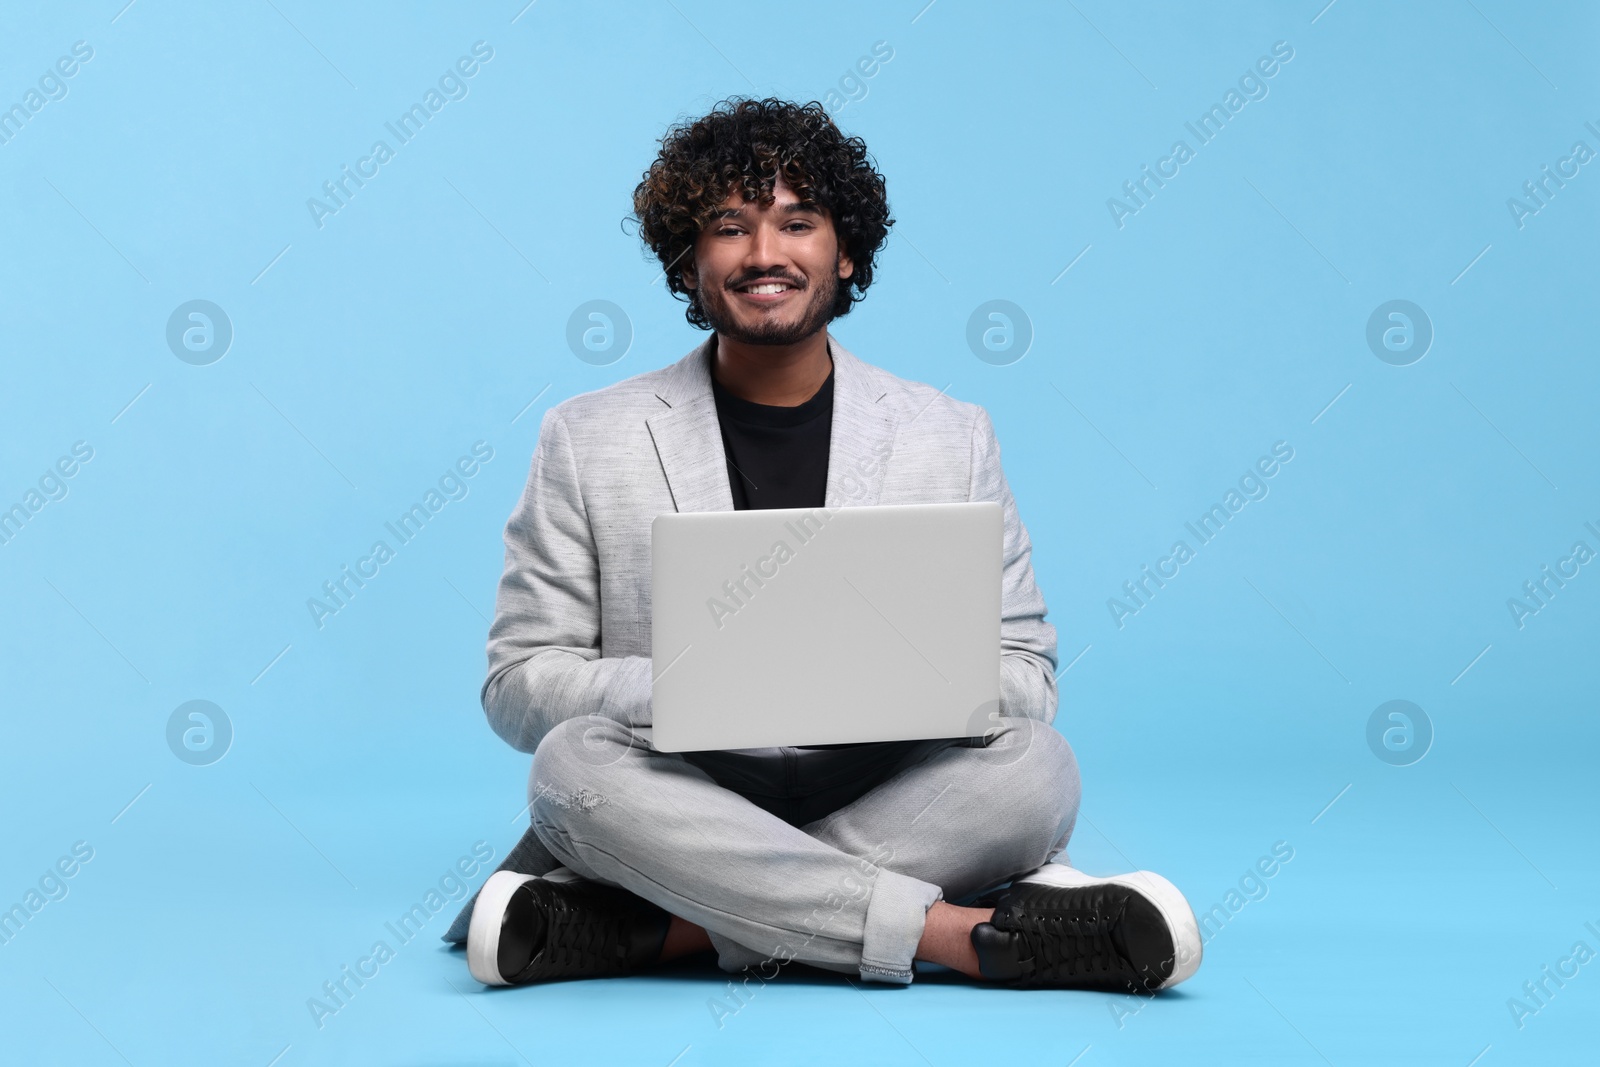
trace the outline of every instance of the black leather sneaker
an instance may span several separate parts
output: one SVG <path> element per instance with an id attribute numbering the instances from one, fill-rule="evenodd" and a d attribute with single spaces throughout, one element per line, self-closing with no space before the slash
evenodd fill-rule
<path id="1" fill-rule="evenodd" d="M 484 985 L 513 985 L 555 979 L 610 977 L 631 974 L 658 959 L 672 918 L 667 912 L 623 889 L 582 879 L 563 867 L 540 878 L 500 870 L 489 877 L 476 900 L 469 928 L 467 949 L 469 972 Z"/>
<path id="2" fill-rule="evenodd" d="M 1193 975 L 1201 962 L 1201 942 L 1195 917 L 1185 898 L 1167 879 L 1146 870 L 1098 879 L 1061 864 L 1046 864 L 979 905 L 996 907 L 991 920 L 974 928 L 971 937 L 983 976 L 1016 987 L 1050 987 L 1122 992 L 1144 992 L 1171 987 Z"/>

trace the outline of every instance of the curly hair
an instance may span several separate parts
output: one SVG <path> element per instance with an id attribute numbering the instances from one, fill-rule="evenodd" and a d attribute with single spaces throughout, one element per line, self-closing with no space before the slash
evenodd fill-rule
<path id="1" fill-rule="evenodd" d="M 842 250 L 853 263 L 853 275 L 838 286 L 832 311 L 835 318 L 846 315 L 872 283 L 875 259 L 892 226 L 884 178 L 875 168 L 860 137 L 844 137 L 819 101 L 801 105 L 776 99 L 731 98 L 717 104 L 706 116 L 674 125 L 661 139 L 661 151 L 633 192 L 633 208 L 642 241 L 660 260 L 671 292 L 687 299 L 686 319 L 699 328 L 710 329 L 696 290 L 683 285 L 684 259 L 692 256 L 698 235 L 734 191 L 765 207 L 774 202 L 774 186 L 779 175 L 802 202 L 823 208 L 830 216 Z"/>

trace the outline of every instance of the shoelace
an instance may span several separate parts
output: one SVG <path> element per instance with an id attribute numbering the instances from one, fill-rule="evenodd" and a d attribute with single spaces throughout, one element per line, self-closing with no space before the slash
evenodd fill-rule
<path id="1" fill-rule="evenodd" d="M 592 910 L 581 905 L 574 906 L 564 899 L 558 899 L 552 915 L 547 945 L 551 953 L 551 962 L 558 967 L 611 968 L 620 963 L 625 953 L 622 943 L 623 927 L 630 919 L 626 916 Z"/>
<path id="2" fill-rule="evenodd" d="M 1093 909 L 1081 912 L 1051 913 L 1026 912 L 1016 918 L 1015 924 L 1032 958 L 1023 962 L 1025 975 L 1032 978 L 1056 979 L 1088 976 L 1095 973 L 1128 972 L 1132 967 L 1113 943 L 1112 932 L 1121 913 L 1110 916 Z"/>

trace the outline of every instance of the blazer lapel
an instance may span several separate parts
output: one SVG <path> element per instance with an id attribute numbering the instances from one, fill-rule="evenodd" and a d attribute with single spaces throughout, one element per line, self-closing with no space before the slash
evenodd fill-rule
<path id="1" fill-rule="evenodd" d="M 733 505 L 723 445 L 711 386 L 709 338 L 671 368 L 656 395 L 668 408 L 646 419 L 677 512 L 732 511 Z M 893 445 L 898 419 L 877 403 L 887 393 L 872 369 L 827 335 L 834 366 L 833 408 L 825 507 L 872 506 L 880 499 L 888 451 Z"/>
<path id="2" fill-rule="evenodd" d="M 873 367 L 861 361 L 828 335 L 835 373 L 831 438 L 825 504 L 829 508 L 877 505 L 880 498 L 889 452 L 893 445 L 898 423 L 893 413 L 878 404 L 886 392 Z"/>
<path id="3" fill-rule="evenodd" d="M 673 367 L 656 395 L 668 408 L 646 419 L 677 512 L 732 511 L 733 503 L 711 385 L 709 361 L 710 337 Z"/>

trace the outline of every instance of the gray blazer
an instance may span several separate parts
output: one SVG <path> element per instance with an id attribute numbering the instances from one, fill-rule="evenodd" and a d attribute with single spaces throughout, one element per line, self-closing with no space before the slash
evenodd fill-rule
<path id="1" fill-rule="evenodd" d="M 487 646 L 488 674 L 480 698 L 494 731 L 518 750 L 531 753 L 550 729 L 567 718 L 596 713 L 637 726 L 651 726 L 651 519 L 660 512 L 733 511 L 728 473 L 711 387 L 711 337 L 677 363 L 562 402 L 545 413 L 524 491 L 504 530 L 505 560 Z M 992 423 L 982 408 L 888 373 L 853 356 L 828 335 L 836 378 L 825 505 L 829 507 L 968 501 L 1000 502 L 1004 521 L 1000 713 L 1051 722 L 1056 711 L 1056 637 L 1031 568 L 1031 546 L 1004 476 Z"/>

